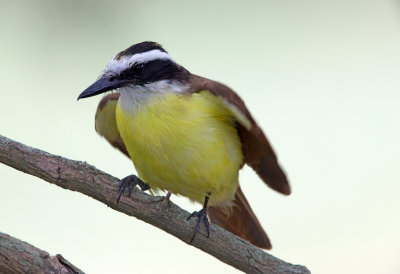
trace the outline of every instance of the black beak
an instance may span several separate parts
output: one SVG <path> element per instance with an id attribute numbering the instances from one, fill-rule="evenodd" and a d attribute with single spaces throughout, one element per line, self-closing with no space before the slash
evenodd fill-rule
<path id="1" fill-rule="evenodd" d="M 79 95 L 78 100 L 82 98 L 85 98 L 97 95 L 105 92 L 111 90 L 116 89 L 123 86 L 127 84 L 125 80 L 117 79 L 119 78 L 113 77 L 107 78 L 103 77 L 98 80 L 91 85 L 86 89 Z"/>

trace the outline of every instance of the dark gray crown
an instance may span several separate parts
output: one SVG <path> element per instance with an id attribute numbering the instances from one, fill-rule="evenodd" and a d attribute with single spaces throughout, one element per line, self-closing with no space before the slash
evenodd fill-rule
<path id="1" fill-rule="evenodd" d="M 136 44 L 135 44 L 117 54 L 116 57 L 116 59 L 120 59 L 120 58 L 128 56 L 132 56 L 132 55 L 149 51 L 154 50 L 159 50 L 163 52 L 166 52 L 162 47 L 161 45 L 155 42 L 150 41 L 146 41 Z"/>

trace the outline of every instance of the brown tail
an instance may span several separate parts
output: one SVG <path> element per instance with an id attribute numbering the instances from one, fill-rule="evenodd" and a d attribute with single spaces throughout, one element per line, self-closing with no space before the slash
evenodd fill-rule
<path id="1" fill-rule="evenodd" d="M 229 215 L 220 207 L 209 207 L 207 212 L 212 223 L 216 224 L 238 236 L 261 248 L 268 249 L 272 248 L 271 242 L 265 232 L 252 210 L 239 185 L 239 187 L 235 195 L 234 205 L 233 205 Z"/>

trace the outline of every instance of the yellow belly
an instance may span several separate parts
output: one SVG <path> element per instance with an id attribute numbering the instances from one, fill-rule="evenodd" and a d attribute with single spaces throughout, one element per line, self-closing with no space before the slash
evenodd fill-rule
<path id="1" fill-rule="evenodd" d="M 121 97 L 116 110 L 116 118 L 118 129 L 140 178 L 154 189 L 158 189 L 171 191 L 175 194 L 185 196 L 194 201 L 202 203 L 207 193 L 211 193 L 209 205 L 219 205 L 228 204 L 234 197 L 238 184 L 238 172 L 243 162 L 241 143 L 234 124 L 234 120 L 231 112 L 219 99 L 204 90 L 203 92 L 191 95 L 180 95 L 173 92 L 152 97 L 131 110 L 121 108 Z"/>

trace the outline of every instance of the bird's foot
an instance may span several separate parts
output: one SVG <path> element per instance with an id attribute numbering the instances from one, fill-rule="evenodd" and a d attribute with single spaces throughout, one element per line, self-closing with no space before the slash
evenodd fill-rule
<path id="1" fill-rule="evenodd" d="M 193 235 L 190 242 L 192 243 L 203 222 L 205 226 L 207 234 L 207 238 L 209 238 L 210 232 L 210 224 L 207 215 L 206 208 L 204 208 L 197 212 L 197 211 L 194 212 L 189 216 L 187 220 L 191 219 L 193 217 L 197 217 L 198 219 Z"/>
<path id="2" fill-rule="evenodd" d="M 149 185 L 145 183 L 136 176 L 134 175 L 130 175 L 126 177 L 122 179 L 121 178 L 119 192 L 117 200 L 117 204 L 118 203 L 122 195 L 128 187 L 128 196 L 130 197 L 131 194 L 134 186 L 138 185 L 142 191 L 144 191 L 150 189 L 150 187 Z"/>

